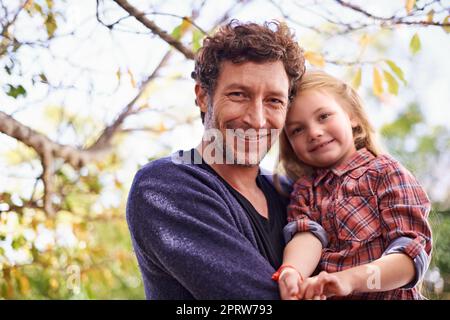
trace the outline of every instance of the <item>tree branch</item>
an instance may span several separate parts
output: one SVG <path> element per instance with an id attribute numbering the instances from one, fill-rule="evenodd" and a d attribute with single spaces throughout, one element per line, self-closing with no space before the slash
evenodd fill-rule
<path id="1" fill-rule="evenodd" d="M 444 23 L 425 20 L 415 21 L 404 20 L 411 16 L 414 12 L 409 15 L 402 17 L 395 16 L 387 17 L 382 17 L 374 15 L 363 9 L 359 6 L 340 0 L 334 0 L 339 4 L 344 7 L 345 7 L 362 14 L 369 18 L 379 21 L 382 21 L 382 25 L 397 25 L 401 24 L 408 25 L 436 26 L 442 27 L 446 27 L 450 26 L 450 23 Z M 422 11 L 425 9 L 421 8 L 415 11 Z"/>
<path id="2" fill-rule="evenodd" d="M 62 159 L 73 167 L 78 169 L 90 162 L 103 158 L 109 151 L 111 147 L 111 141 L 114 135 L 118 131 L 127 117 L 137 112 L 133 108 L 145 92 L 147 87 L 158 74 L 160 69 L 167 63 L 173 52 L 169 49 L 158 65 L 142 84 L 138 93 L 127 105 L 112 124 L 106 127 L 95 143 L 87 148 L 82 149 L 60 144 L 51 140 L 45 135 L 21 123 L 2 111 L 0 111 L 0 132 L 18 140 L 32 148 L 37 152 L 41 159 L 43 170 L 41 177 L 44 184 L 44 209 L 50 216 L 54 216 L 54 209 L 52 203 L 52 198 L 54 191 L 54 183 L 53 178 L 54 168 L 54 161 L 57 157 Z M 128 8 L 139 17 L 143 17 L 138 13 Z M 192 20 L 196 18 L 198 14 L 193 14 Z M 193 52 L 191 57 L 186 58 L 193 59 Z M 121 1 L 126 4 L 126 1 Z"/>
<path id="3" fill-rule="evenodd" d="M 186 47 L 179 41 L 163 30 L 152 21 L 146 17 L 144 12 L 139 11 L 138 9 L 131 5 L 125 0 L 114 0 L 116 3 L 131 15 L 133 16 L 140 22 L 163 40 L 172 46 L 184 55 L 187 59 L 194 60 L 195 56 L 194 52 Z"/>

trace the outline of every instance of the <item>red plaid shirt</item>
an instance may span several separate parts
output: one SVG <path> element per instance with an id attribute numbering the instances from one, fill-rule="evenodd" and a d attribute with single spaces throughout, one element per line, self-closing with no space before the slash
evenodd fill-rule
<path id="1" fill-rule="evenodd" d="M 366 149 L 361 149 L 346 162 L 333 169 L 318 169 L 312 177 L 304 177 L 295 182 L 288 211 L 288 221 L 296 221 L 297 232 L 310 231 L 311 221 L 318 223 L 324 228 L 329 240 L 327 247 L 323 249 L 319 269 L 332 273 L 368 263 L 380 258 L 392 241 L 400 237 L 406 237 L 412 239 L 402 251 L 413 259 L 424 249 L 429 259 L 432 250 L 431 232 L 427 219 L 430 208 L 430 202 L 425 192 L 414 177 L 394 159 L 385 155 L 376 157 Z M 401 288 L 385 292 L 373 293 L 355 293 L 345 299 L 422 299 L 417 287 L 407 289 Z"/>

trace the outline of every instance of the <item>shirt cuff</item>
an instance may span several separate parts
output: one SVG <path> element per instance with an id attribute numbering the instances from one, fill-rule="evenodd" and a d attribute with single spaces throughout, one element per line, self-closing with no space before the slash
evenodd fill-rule
<path id="1" fill-rule="evenodd" d="M 328 237 L 325 231 L 321 225 L 316 222 L 312 221 L 298 220 L 294 220 L 289 223 L 284 227 L 283 232 L 286 245 L 293 237 L 296 233 L 301 232 L 311 232 L 314 236 L 318 238 L 322 245 L 322 248 L 325 248 L 328 244 Z"/>
<path id="2" fill-rule="evenodd" d="M 384 252 L 383 256 L 395 253 L 403 253 L 408 255 L 413 260 L 415 272 L 415 276 L 413 280 L 409 283 L 402 287 L 402 289 L 410 289 L 416 286 L 419 281 L 421 281 L 428 267 L 430 260 L 424 248 L 423 247 L 415 257 L 411 257 L 407 252 L 407 246 L 411 244 L 414 240 L 410 238 L 406 237 L 399 237 L 391 242 Z"/>

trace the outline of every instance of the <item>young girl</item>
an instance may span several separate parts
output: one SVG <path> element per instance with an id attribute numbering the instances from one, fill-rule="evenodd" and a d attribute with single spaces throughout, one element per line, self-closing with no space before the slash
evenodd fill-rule
<path id="1" fill-rule="evenodd" d="M 280 140 L 280 161 L 288 177 L 295 182 L 288 211 L 289 222 L 284 231 L 287 243 L 284 253 L 283 264 L 272 278 L 278 282 L 282 299 L 323 299 L 334 296 L 349 299 L 422 299 L 417 287 L 429 264 L 432 245 L 431 232 L 427 219 L 430 208 L 430 202 L 425 192 L 414 177 L 394 159 L 379 152 L 374 140 L 374 132 L 363 109 L 361 100 L 352 88 L 338 79 L 319 71 L 312 71 L 305 74 L 300 82 L 297 94 L 288 113 L 286 124 Z M 319 275 L 311 277 L 317 268 Z"/>

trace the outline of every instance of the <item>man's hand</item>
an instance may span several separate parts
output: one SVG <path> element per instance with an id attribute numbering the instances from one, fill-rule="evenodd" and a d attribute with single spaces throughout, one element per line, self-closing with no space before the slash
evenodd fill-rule
<path id="1" fill-rule="evenodd" d="M 318 300 L 324 300 L 328 297 L 337 296 L 345 296 L 351 294 L 353 290 L 350 282 L 345 277 L 341 277 L 339 273 L 329 273 L 322 271 L 319 275 L 307 279 L 301 284 L 300 289 L 298 293 L 298 298 L 301 299 L 309 300 L 313 299 Z"/>
<path id="2" fill-rule="evenodd" d="M 282 300 L 298 300 L 298 296 L 302 282 L 302 279 L 298 271 L 292 268 L 285 268 L 282 272 L 278 281 L 280 294 Z"/>

